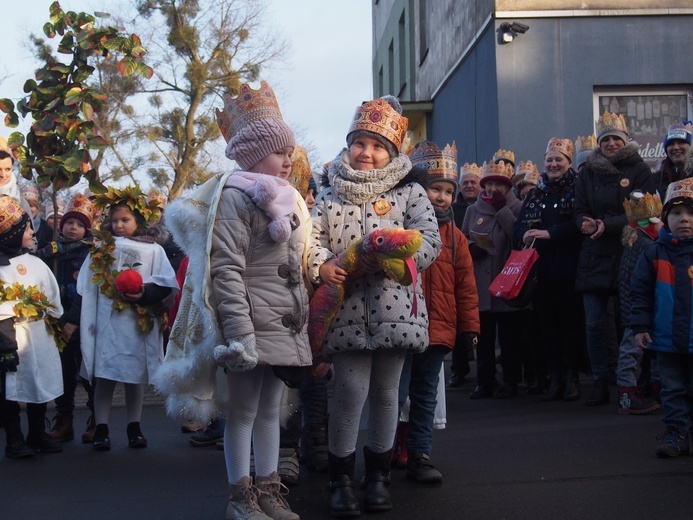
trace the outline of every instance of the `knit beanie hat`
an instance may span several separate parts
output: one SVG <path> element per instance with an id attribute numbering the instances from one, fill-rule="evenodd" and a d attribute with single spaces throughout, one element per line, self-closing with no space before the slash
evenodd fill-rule
<path id="1" fill-rule="evenodd" d="M 366 102 L 357 108 L 351 125 L 346 137 L 347 147 L 351 146 L 356 137 L 363 136 L 375 139 L 385 146 L 391 159 L 398 156 L 405 138 L 408 124 L 408 119 L 402 116 L 403 109 L 396 97 L 388 95 L 377 99 Z"/>
<path id="2" fill-rule="evenodd" d="M 62 233 L 63 227 L 67 220 L 73 218 L 79 220 L 84 226 L 86 230 L 85 236 L 90 236 L 91 234 L 90 229 L 92 225 L 93 211 L 93 203 L 84 195 L 80 194 L 76 194 L 71 202 L 67 212 L 60 218 L 59 228 Z"/>
<path id="3" fill-rule="evenodd" d="M 691 144 L 693 135 L 693 122 L 689 121 L 685 121 L 681 122 L 675 122 L 669 126 L 664 142 L 665 150 L 671 141 L 678 140 Z"/>
<path id="4" fill-rule="evenodd" d="M 293 133 L 283 120 L 273 91 L 266 82 L 262 80 L 260 89 L 254 90 L 247 84 L 241 85 L 239 96 L 234 98 L 228 95 L 224 97 L 224 111 L 216 110 L 218 124 L 227 144 L 225 153 L 228 158 L 236 161 L 243 170 L 247 171 L 269 155 L 285 147 L 295 147 L 295 141 Z"/>

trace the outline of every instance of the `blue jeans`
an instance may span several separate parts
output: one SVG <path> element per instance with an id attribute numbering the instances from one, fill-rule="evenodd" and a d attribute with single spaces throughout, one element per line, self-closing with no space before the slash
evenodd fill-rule
<path id="1" fill-rule="evenodd" d="M 605 379 L 608 374 L 608 361 L 606 333 L 607 308 L 610 295 L 606 292 L 587 292 L 583 294 L 583 302 L 585 313 L 586 334 L 587 348 L 592 372 L 594 380 Z"/>
<path id="2" fill-rule="evenodd" d="M 632 329 L 626 327 L 619 349 L 619 354 L 617 378 L 617 385 L 620 387 L 634 387 L 638 385 L 638 376 L 637 371 L 643 359 L 645 352 L 640 346 L 636 345 Z M 650 355 L 651 368 L 650 377 L 650 381 L 659 381 L 659 376 L 656 357 Z M 650 350 L 650 354 L 654 353 Z"/>
<path id="3" fill-rule="evenodd" d="M 690 428 L 693 420 L 693 354 L 678 354 L 657 351 L 657 358 L 658 366 L 662 386 L 661 393 L 662 406 L 664 414 L 661 421 L 669 427 L 682 428 Z"/>
<path id="4" fill-rule="evenodd" d="M 303 413 L 303 423 L 304 427 L 316 424 L 321 424 L 326 425 L 328 421 L 328 409 L 327 388 L 328 382 L 327 377 L 317 378 L 306 376 L 300 390 L 300 397 Z"/>
<path id="5" fill-rule="evenodd" d="M 400 379 L 399 394 L 399 406 L 402 407 L 408 394 L 410 400 L 409 423 L 407 438 L 407 450 L 410 457 L 415 457 L 424 454 L 430 455 L 432 450 L 432 443 L 433 425 L 437 400 L 437 394 L 440 372 L 444 357 L 450 349 L 441 345 L 430 345 L 427 350 L 421 353 L 407 355 Z"/>

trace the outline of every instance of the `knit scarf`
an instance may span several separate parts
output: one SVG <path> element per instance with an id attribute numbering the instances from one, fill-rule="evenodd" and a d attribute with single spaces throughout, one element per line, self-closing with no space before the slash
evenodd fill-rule
<path id="1" fill-rule="evenodd" d="M 437 208 L 434 208 L 435 215 L 439 226 L 441 226 L 452 220 L 453 216 L 453 212 L 451 206 L 446 210 L 441 210 Z"/>
<path id="2" fill-rule="evenodd" d="M 533 202 L 540 206 L 547 195 L 559 193 L 563 193 L 562 202 L 567 203 L 570 207 L 574 206 L 574 187 L 577 174 L 571 167 L 562 176 L 556 179 L 549 179 L 545 171 L 541 174 L 537 189 L 532 190 L 527 197 L 526 206 Z"/>
<path id="3" fill-rule="evenodd" d="M 226 186 L 236 188 L 242 191 L 251 198 L 258 208 L 262 210 L 272 221 L 269 226 L 269 232 L 272 239 L 276 242 L 287 242 L 291 235 L 291 215 L 294 213 L 297 201 L 297 192 L 287 180 L 264 174 L 240 171 L 232 174 L 226 182 Z"/>
<path id="4" fill-rule="evenodd" d="M 11 173 L 9 181 L 5 184 L 0 187 L 0 195 L 6 195 L 10 196 L 19 203 L 21 197 L 18 185 L 14 173 Z"/>
<path id="5" fill-rule="evenodd" d="M 348 203 L 355 205 L 360 205 L 371 201 L 380 195 L 392 189 L 408 174 L 412 167 L 409 157 L 405 154 L 401 154 L 393 159 L 383 168 L 366 171 L 354 170 L 348 163 L 348 153 L 345 148 L 332 163 L 327 175 L 329 183 L 335 191 L 339 198 Z"/>

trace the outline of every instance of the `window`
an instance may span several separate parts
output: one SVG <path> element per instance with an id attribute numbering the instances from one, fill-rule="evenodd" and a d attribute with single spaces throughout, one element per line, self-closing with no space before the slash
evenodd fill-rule
<path id="1" fill-rule="evenodd" d="M 669 126 L 672 122 L 690 119 L 689 92 L 682 90 L 648 89 L 642 88 L 635 90 L 627 90 L 595 92 L 594 105 L 595 120 L 606 111 L 613 113 L 620 114 L 625 118 L 630 138 L 640 144 L 640 155 L 653 169 L 665 156 L 663 141 Z"/>
<path id="2" fill-rule="evenodd" d="M 419 0 L 418 26 L 419 28 L 419 65 L 421 65 L 426 57 L 428 52 L 428 44 L 427 40 L 428 26 L 427 0 Z"/>

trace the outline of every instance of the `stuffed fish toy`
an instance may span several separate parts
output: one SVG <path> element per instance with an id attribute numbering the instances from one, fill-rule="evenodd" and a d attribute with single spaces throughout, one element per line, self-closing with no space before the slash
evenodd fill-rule
<path id="1" fill-rule="evenodd" d="M 389 228 L 375 230 L 366 236 L 351 243 L 340 257 L 341 266 L 348 274 L 346 282 L 338 285 L 324 283 L 318 287 L 310 302 L 308 333 L 314 358 L 317 362 L 314 366 L 313 375 L 317 375 L 323 371 L 325 367 L 318 367 L 323 362 L 318 355 L 330 326 L 344 300 L 347 285 L 350 281 L 364 275 L 364 259 L 371 265 L 377 263 L 388 277 L 403 285 L 415 284 L 417 272 L 413 257 L 422 245 L 423 239 L 420 232 L 414 229 Z M 416 313 L 416 295 L 412 307 L 412 316 Z"/>

